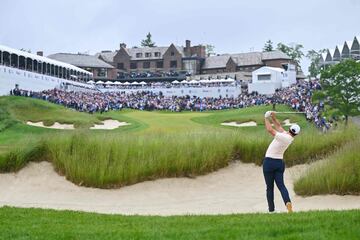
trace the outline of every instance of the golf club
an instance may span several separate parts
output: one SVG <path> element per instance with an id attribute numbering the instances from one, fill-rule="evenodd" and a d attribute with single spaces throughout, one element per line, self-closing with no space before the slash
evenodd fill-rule
<path id="1" fill-rule="evenodd" d="M 277 114 L 303 114 L 306 112 L 274 112 Z"/>

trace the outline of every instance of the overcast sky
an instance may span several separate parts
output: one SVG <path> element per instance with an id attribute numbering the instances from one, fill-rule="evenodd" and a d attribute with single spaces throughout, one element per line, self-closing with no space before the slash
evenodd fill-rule
<path id="1" fill-rule="evenodd" d="M 124 42 L 129 46 L 138 46 L 147 32 L 151 32 L 154 40 L 158 46 L 167 46 L 171 43 L 183 46 L 186 39 L 190 39 L 193 45 L 200 44 L 214 44 L 216 53 L 233 53 L 246 52 L 251 50 L 260 51 L 267 40 L 271 39 L 276 45 L 278 42 L 303 44 L 306 50 L 312 49 L 333 48 L 338 44 L 342 44 L 345 40 L 352 40 L 355 35 L 360 35 L 360 0 L 303 0 L 299 1 L 283 0 L 252 0 L 248 1 L 230 0 L 135 0 L 128 1 L 112 0 L 51 0 L 0 0 L 1 11 L 0 18 L 0 44 L 15 48 L 22 48 L 29 49 L 33 52 L 43 49 L 45 55 L 60 52 L 86 52 L 93 54 L 102 50 L 114 50 L 119 48 L 119 43 Z M 303 69 L 307 72 L 308 61 L 303 60 Z"/>

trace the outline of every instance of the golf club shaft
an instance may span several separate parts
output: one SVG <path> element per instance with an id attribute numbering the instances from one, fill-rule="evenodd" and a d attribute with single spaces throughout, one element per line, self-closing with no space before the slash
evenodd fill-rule
<path id="1" fill-rule="evenodd" d="M 303 114 L 306 112 L 274 112 L 277 114 Z"/>

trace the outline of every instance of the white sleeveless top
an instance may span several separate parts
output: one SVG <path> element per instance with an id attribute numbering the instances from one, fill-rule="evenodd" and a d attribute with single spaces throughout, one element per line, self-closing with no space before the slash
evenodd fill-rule
<path id="1" fill-rule="evenodd" d="M 276 133 L 273 140 L 269 146 L 266 152 L 265 157 L 280 159 L 283 159 L 283 155 L 286 150 L 293 140 L 293 139 L 294 138 L 285 132 L 276 132 Z"/>

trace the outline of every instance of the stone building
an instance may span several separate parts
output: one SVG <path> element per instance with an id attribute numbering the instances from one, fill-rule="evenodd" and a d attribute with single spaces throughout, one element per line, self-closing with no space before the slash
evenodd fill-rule
<path id="1" fill-rule="evenodd" d="M 192 74 L 200 73 L 202 64 L 203 64 L 205 57 L 205 46 L 200 45 L 192 46 L 190 41 L 186 40 L 185 47 L 180 46 L 176 46 L 173 44 L 167 47 L 143 47 L 139 48 L 137 47 L 127 48 L 126 44 L 122 43 L 121 42 L 119 50 L 113 51 L 103 51 L 95 55 L 98 57 L 98 58 L 110 64 L 119 70 L 126 72 L 156 72 L 185 71 Z"/>
<path id="2" fill-rule="evenodd" d="M 289 56 L 284 53 L 280 51 L 272 51 L 270 52 L 254 52 L 234 54 L 226 54 L 214 56 L 207 57 L 201 71 L 202 74 L 213 74 L 231 72 L 251 72 L 256 70 L 264 66 L 275 67 L 282 68 L 282 65 L 288 63 L 293 63 Z"/>

